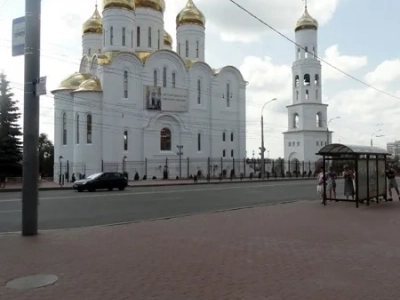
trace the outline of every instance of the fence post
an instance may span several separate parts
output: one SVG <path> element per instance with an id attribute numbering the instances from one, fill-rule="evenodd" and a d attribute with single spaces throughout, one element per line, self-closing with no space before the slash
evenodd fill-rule
<path id="1" fill-rule="evenodd" d="M 144 174 L 147 178 L 147 158 L 145 158 L 144 165 L 144 173 L 146 174 Z"/>
<path id="2" fill-rule="evenodd" d="M 284 171 L 285 164 L 285 160 L 283 159 L 279 162 L 281 162 L 281 175 L 283 179 L 285 176 L 285 169 Z"/>
<path id="3" fill-rule="evenodd" d="M 211 177 L 211 167 L 210 163 L 211 165 L 211 160 L 209 156 L 207 159 L 207 166 L 208 164 L 207 169 L 207 176 Z"/>
<path id="4" fill-rule="evenodd" d="M 236 159 L 232 158 L 233 162 L 232 160 L 233 166 L 233 177 L 236 177 L 236 171 L 235 166 L 236 168 L 235 164 L 235 160 Z"/>
<path id="5" fill-rule="evenodd" d="M 246 177 L 246 158 L 244 158 L 244 172 L 243 173 L 245 179 Z"/>
<path id="6" fill-rule="evenodd" d="M 104 160 L 102 160 L 101 163 L 101 172 L 104 172 Z"/>

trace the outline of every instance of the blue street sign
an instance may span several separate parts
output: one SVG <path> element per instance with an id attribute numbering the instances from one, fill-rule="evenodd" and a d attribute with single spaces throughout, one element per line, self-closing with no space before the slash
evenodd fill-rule
<path id="1" fill-rule="evenodd" d="M 19 56 L 24 55 L 25 41 L 25 17 L 19 17 L 21 18 L 14 19 L 12 25 L 12 56 Z"/>

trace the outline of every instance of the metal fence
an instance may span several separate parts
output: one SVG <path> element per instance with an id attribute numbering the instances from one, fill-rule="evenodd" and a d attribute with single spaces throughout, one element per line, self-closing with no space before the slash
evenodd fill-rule
<path id="1" fill-rule="evenodd" d="M 129 180 L 133 180 L 135 176 L 139 179 L 174 179 L 178 178 L 187 179 L 197 176 L 199 178 L 216 178 L 261 177 L 261 167 L 262 163 L 260 159 L 216 158 L 197 159 L 186 157 L 188 158 L 176 159 L 167 158 L 163 159 L 146 159 L 143 161 L 132 161 L 110 162 L 102 161 L 100 165 L 96 167 L 89 167 L 84 163 L 74 163 L 69 161 L 55 164 L 54 169 L 55 178 L 63 174 L 66 181 L 72 180 L 72 175 L 77 179 L 99 172 L 119 172 L 128 174 Z M 319 169 L 322 165 L 321 161 L 305 161 L 301 162 L 296 160 L 290 161 L 279 159 L 265 159 L 265 177 L 315 177 Z"/>

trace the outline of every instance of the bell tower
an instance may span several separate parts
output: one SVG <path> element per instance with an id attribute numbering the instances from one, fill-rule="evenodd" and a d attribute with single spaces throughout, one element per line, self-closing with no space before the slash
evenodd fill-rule
<path id="1" fill-rule="evenodd" d="M 327 104 L 322 103 L 321 68 L 321 63 L 318 57 L 318 22 L 308 13 L 307 1 L 305 1 L 305 6 L 303 14 L 296 24 L 295 31 L 295 60 L 292 66 L 292 84 L 293 96 L 292 103 L 287 106 L 288 112 L 288 129 L 284 134 L 284 159 L 292 162 L 291 165 L 295 165 L 296 161 L 303 162 L 311 162 L 311 166 L 314 167 L 313 162 L 317 161 L 319 157 L 315 155 L 322 147 L 328 144 L 331 139 L 331 133 L 327 128 Z"/>

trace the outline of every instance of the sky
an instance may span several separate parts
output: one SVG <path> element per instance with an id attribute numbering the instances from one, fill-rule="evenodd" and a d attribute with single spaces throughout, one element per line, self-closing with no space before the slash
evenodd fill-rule
<path id="1" fill-rule="evenodd" d="M 380 135 L 374 139 L 374 145 L 386 148 L 386 143 L 398 139 L 400 108 L 400 57 L 400 43 L 396 33 L 400 25 L 400 1 L 384 0 L 380 1 L 364 0 L 308 0 L 309 13 L 319 21 L 319 54 L 322 59 L 336 68 L 322 62 L 322 77 L 323 101 L 328 104 L 328 119 L 339 117 L 330 123 L 330 130 L 334 131 L 333 142 L 364 145 L 369 145 L 372 136 Z M 247 115 L 247 155 L 251 156 L 253 150 L 258 155 L 261 139 L 260 110 L 264 103 L 273 98 L 279 99 L 267 105 L 264 111 L 265 145 L 271 157 L 283 157 L 283 132 L 289 128 L 286 107 L 292 100 L 292 84 L 291 67 L 294 59 L 295 45 L 253 18 L 228 0 L 195 0 L 196 5 L 206 15 L 206 61 L 215 69 L 229 64 L 239 68 L 248 82 L 246 103 Z M 81 26 L 93 13 L 95 0 L 70 0 L 66 1 L 42 0 L 41 75 L 48 77 L 48 90 L 55 88 L 64 77 L 78 70 L 81 58 Z M 0 0 L 0 72 L 4 70 L 23 111 L 23 57 L 11 57 L 11 20 L 25 14 L 25 0 Z M 237 0 L 235 1 L 290 39 L 294 40 L 294 25 L 302 14 L 304 6 L 303 0 Z M 54 135 L 54 122 L 53 95 L 41 96 L 40 132 L 48 133 L 51 140 Z M 175 17 L 188 0 L 166 0 L 165 28 L 175 38 Z M 334 69 L 339 69 L 348 75 Z"/>

